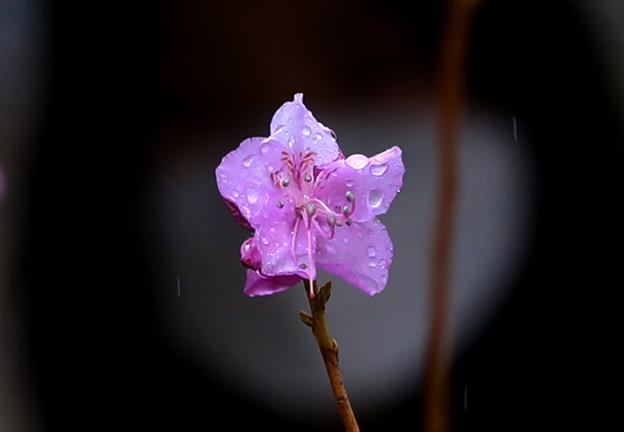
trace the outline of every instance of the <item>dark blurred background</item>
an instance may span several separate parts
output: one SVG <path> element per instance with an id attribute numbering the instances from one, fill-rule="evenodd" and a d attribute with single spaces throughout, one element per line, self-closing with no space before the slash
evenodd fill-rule
<path id="1" fill-rule="evenodd" d="M 300 90 L 310 110 L 336 131 L 344 152 L 373 154 L 393 145 L 403 146 L 407 170 L 405 188 L 384 220 L 395 242 L 397 256 L 386 292 L 372 299 L 341 284 L 329 309 L 353 403 L 364 431 L 420 429 L 422 424 L 422 359 L 427 325 L 428 253 L 435 178 L 433 161 L 436 69 L 445 10 L 443 2 L 365 1 L 319 2 L 118 2 L 72 4 L 58 1 L 0 0 L 0 431 L 167 429 L 175 430 L 250 429 L 295 430 L 339 430 L 341 426 L 311 337 L 295 316 L 306 300 L 299 288 L 269 299 L 246 299 L 242 294 L 243 270 L 237 263 L 238 247 L 246 235 L 229 217 L 216 192 L 213 171 L 221 158 L 247 136 L 267 135 L 271 114 Z M 451 300 L 453 341 L 451 430 L 545 429 L 587 420 L 592 427 L 607 421 L 616 404 L 602 386 L 616 388 L 610 369 L 617 290 L 621 289 L 622 227 L 622 118 L 624 114 L 624 11 L 620 1 L 484 1 L 476 15 L 469 45 L 466 112 L 461 139 L 460 203 Z"/>

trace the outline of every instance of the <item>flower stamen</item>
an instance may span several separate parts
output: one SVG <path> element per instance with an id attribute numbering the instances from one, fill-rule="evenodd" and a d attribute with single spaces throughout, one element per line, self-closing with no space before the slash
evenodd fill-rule
<path id="1" fill-rule="evenodd" d="M 299 222 L 299 217 L 296 217 L 293 234 L 291 244 L 291 252 L 293 260 L 294 261 L 296 261 L 296 252 L 295 254 L 296 248 L 296 240 L 298 232 Z"/>

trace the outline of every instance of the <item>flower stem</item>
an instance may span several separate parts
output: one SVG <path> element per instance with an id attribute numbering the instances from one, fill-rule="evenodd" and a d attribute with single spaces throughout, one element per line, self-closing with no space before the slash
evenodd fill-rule
<path id="1" fill-rule="evenodd" d="M 312 288 L 309 281 L 304 281 L 304 284 L 312 315 L 311 316 L 301 311 L 300 316 L 302 322 L 310 327 L 319 347 L 327 372 L 329 379 L 345 429 L 349 432 L 359 432 L 359 428 L 352 409 L 346 389 L 343 382 L 341 371 L 339 365 L 338 344 L 331 336 L 327 323 L 325 312 L 327 303 L 331 293 L 331 281 L 327 282 L 319 291 L 315 280 Z M 307 295 L 310 291 L 316 294 L 313 298 Z"/>

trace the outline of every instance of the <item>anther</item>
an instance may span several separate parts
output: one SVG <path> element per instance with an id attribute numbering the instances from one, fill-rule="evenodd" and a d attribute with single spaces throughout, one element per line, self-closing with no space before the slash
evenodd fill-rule
<path id="1" fill-rule="evenodd" d="M 344 206 L 342 209 L 342 211 L 344 215 L 348 215 L 350 213 L 351 209 L 349 206 Z"/>
<path id="2" fill-rule="evenodd" d="M 288 187 L 290 183 L 290 180 L 286 178 L 284 178 L 281 183 L 283 187 Z"/>
<path id="3" fill-rule="evenodd" d="M 332 226 L 336 225 L 336 217 L 334 215 L 330 215 L 327 217 L 327 221 L 330 226 Z"/>
<path id="4" fill-rule="evenodd" d="M 351 226 L 352 224 L 352 220 L 351 218 L 347 218 L 345 222 L 347 226 Z"/>
<path id="5" fill-rule="evenodd" d="M 309 217 L 313 216 L 316 211 L 316 205 L 312 203 L 308 203 L 306 207 L 306 211 Z"/>
<path id="6" fill-rule="evenodd" d="M 279 201 L 278 201 L 276 205 L 277 205 L 277 208 L 282 209 L 284 206 L 284 204 L 282 200 L 281 200 Z"/>
<path id="7" fill-rule="evenodd" d="M 345 193 L 345 197 L 348 202 L 352 202 L 354 199 L 354 195 L 352 191 L 348 191 Z"/>
<path id="8" fill-rule="evenodd" d="M 306 268 L 307 270 L 307 264 L 303 263 L 302 262 L 299 266 L 300 268 L 305 270 Z"/>

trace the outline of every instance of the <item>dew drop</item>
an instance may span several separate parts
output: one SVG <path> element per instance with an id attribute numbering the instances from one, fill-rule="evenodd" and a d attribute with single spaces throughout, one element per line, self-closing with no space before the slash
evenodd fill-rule
<path id="1" fill-rule="evenodd" d="M 262 237 L 261 240 L 262 244 L 267 245 L 269 245 L 269 241 L 266 237 Z"/>
<path id="2" fill-rule="evenodd" d="M 250 204 L 255 204 L 258 200 L 258 194 L 256 190 L 251 188 L 247 190 L 247 199 Z"/>
<path id="3" fill-rule="evenodd" d="M 377 267 L 377 264 L 374 262 L 372 261 L 368 263 L 369 267 L 373 268 Z"/>
<path id="4" fill-rule="evenodd" d="M 269 173 L 272 173 L 274 171 L 274 167 L 271 165 L 266 165 L 266 168 Z"/>
<path id="5" fill-rule="evenodd" d="M 270 149 L 270 145 L 269 143 L 265 143 L 260 146 L 260 150 L 261 154 L 266 154 Z"/>
<path id="6" fill-rule="evenodd" d="M 348 244 L 349 242 L 349 240 L 346 236 L 343 240 L 345 244 Z"/>
<path id="7" fill-rule="evenodd" d="M 326 246 L 326 250 L 328 253 L 333 255 L 337 253 L 337 252 L 336 248 L 332 245 L 331 244 L 327 244 Z"/>
<path id="8" fill-rule="evenodd" d="M 345 182 L 345 186 L 349 188 L 353 187 L 354 185 L 354 181 L 352 180 L 348 180 Z"/>
<path id="9" fill-rule="evenodd" d="M 375 189 L 369 192 L 368 201 L 369 205 L 374 208 L 378 208 L 381 204 L 383 200 L 383 195 L 381 191 Z"/>
<path id="10" fill-rule="evenodd" d="M 387 268 L 387 264 L 386 260 L 382 259 L 379 262 L 379 264 L 382 269 L 386 269 Z"/>
<path id="11" fill-rule="evenodd" d="M 253 155 L 249 155 L 243 159 L 242 163 L 244 167 L 249 168 L 251 165 L 254 159 Z"/>
<path id="12" fill-rule="evenodd" d="M 350 156 L 346 159 L 345 163 L 352 168 L 358 170 L 365 168 L 368 164 L 369 161 L 367 157 L 361 154 L 355 154 Z"/>
<path id="13" fill-rule="evenodd" d="M 316 133 L 313 138 L 314 141 L 317 142 L 321 140 L 322 140 L 322 135 L 320 133 Z"/>
<path id="14" fill-rule="evenodd" d="M 372 258 L 376 256 L 376 250 L 375 246 L 371 246 L 373 245 L 369 246 L 367 250 L 368 251 L 368 255 L 371 259 Z"/>
<path id="15" fill-rule="evenodd" d="M 386 163 L 382 163 L 384 164 L 375 165 L 371 165 L 370 169 L 370 173 L 374 176 L 381 176 L 387 172 L 388 168 L 388 164 Z"/>
<path id="16" fill-rule="evenodd" d="M 311 132 L 310 128 L 308 126 L 304 126 L 302 129 L 302 134 L 305 136 L 310 136 Z"/>
<path id="17" fill-rule="evenodd" d="M 232 194 L 234 198 L 237 198 L 239 195 L 240 194 L 236 191 L 233 191 Z"/>

